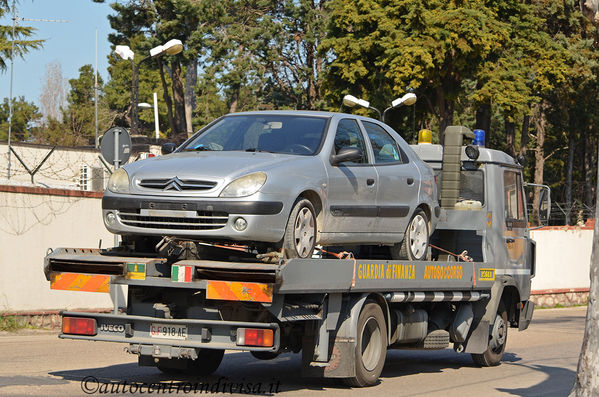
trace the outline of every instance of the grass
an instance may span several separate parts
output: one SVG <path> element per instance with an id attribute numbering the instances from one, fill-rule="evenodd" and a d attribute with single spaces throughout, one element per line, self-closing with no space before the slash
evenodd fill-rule
<path id="1" fill-rule="evenodd" d="M 553 306 L 539 306 L 535 305 L 535 310 L 540 309 L 551 309 L 562 308 L 581 307 L 585 307 L 589 305 L 585 303 L 586 304 L 575 304 L 567 305 L 557 304 Z"/>
<path id="2" fill-rule="evenodd" d="M 28 323 L 27 321 L 16 316 L 0 316 L 0 331 L 5 331 L 14 332 L 23 329 L 35 329 L 39 328 Z"/>

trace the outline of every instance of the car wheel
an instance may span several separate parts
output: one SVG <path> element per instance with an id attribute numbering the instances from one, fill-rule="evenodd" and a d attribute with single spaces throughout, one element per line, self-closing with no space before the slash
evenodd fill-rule
<path id="1" fill-rule="evenodd" d="M 285 234 L 283 240 L 283 245 L 287 258 L 308 258 L 312 257 L 316 240 L 316 218 L 314 208 L 311 202 L 307 199 L 300 198 L 296 202 L 290 214 L 286 227 Z"/>
<path id="2" fill-rule="evenodd" d="M 391 258 L 395 260 L 430 260 L 429 237 L 429 226 L 428 218 L 423 210 L 417 209 L 411 219 L 406 230 L 403 241 L 391 247 Z"/>

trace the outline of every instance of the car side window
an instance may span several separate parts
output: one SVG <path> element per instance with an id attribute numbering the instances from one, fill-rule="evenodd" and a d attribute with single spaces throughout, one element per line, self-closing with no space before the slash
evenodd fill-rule
<path id="1" fill-rule="evenodd" d="M 375 163 L 378 164 L 402 162 L 402 156 L 397 143 L 382 127 L 372 122 L 362 121 L 363 124 L 367 132 L 373 150 Z"/>
<path id="2" fill-rule="evenodd" d="M 350 119 L 343 119 L 339 121 L 337 128 L 334 142 L 335 152 L 337 154 L 341 148 L 346 147 L 359 148 L 362 153 L 362 157 L 359 161 L 347 163 L 358 163 L 360 164 L 368 162 L 366 148 L 363 136 L 356 120 Z"/>

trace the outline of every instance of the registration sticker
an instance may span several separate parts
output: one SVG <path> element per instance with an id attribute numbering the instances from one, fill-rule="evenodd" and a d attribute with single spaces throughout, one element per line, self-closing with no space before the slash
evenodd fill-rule
<path id="1" fill-rule="evenodd" d="M 170 324 L 156 323 L 151 323 L 150 328 L 150 336 L 154 338 L 170 339 L 187 340 L 188 335 L 187 330 L 187 326 L 183 325 Z"/>
<path id="2" fill-rule="evenodd" d="M 495 279 L 495 269 L 482 268 L 480 269 L 479 270 L 479 280 L 484 281 L 494 281 Z"/>

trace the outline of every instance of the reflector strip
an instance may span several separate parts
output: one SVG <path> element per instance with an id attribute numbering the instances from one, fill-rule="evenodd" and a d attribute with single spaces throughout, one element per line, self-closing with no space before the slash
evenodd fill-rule
<path id="1" fill-rule="evenodd" d="M 71 273 L 53 273 L 51 276 L 51 289 L 56 290 L 65 290 L 89 292 L 98 292 L 109 293 L 110 275 L 94 275 Z"/>
<path id="2" fill-rule="evenodd" d="M 271 303 L 273 294 L 273 284 L 246 282 L 222 281 L 209 280 L 207 283 L 207 299 L 237 301 L 249 301 Z"/>
<path id="3" fill-rule="evenodd" d="M 127 266 L 127 273 L 126 278 L 129 279 L 134 279 L 145 280 L 146 276 L 146 265 L 143 263 L 128 263 Z"/>
<path id="4" fill-rule="evenodd" d="M 193 277 L 192 278 L 193 274 L 194 266 L 174 265 L 171 268 L 171 280 L 177 282 L 191 282 Z"/>

